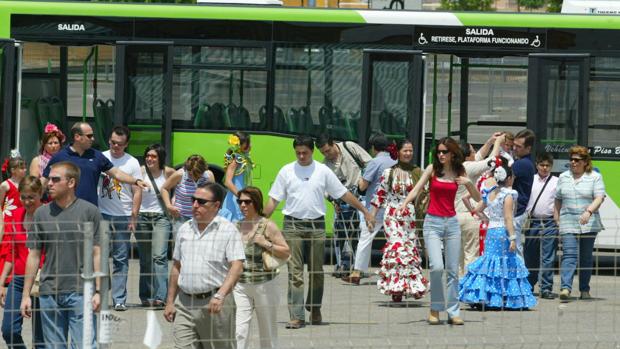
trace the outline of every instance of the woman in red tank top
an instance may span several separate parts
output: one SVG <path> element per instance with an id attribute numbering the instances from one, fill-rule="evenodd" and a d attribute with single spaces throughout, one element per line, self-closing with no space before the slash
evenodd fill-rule
<path id="1" fill-rule="evenodd" d="M 476 201 L 480 200 L 480 195 L 471 181 L 467 178 L 463 165 L 464 157 L 457 142 L 453 138 L 446 137 L 439 141 L 434 150 L 432 165 L 428 166 L 417 184 L 407 197 L 401 208 L 405 208 L 408 203 L 413 201 L 427 183 L 429 184 L 430 200 L 423 228 L 423 233 L 429 261 L 431 288 L 431 309 L 427 320 L 430 325 L 440 324 L 439 311 L 447 310 L 448 316 L 448 323 L 455 325 L 464 325 L 461 317 L 458 296 L 458 269 L 461 250 L 461 235 L 459 223 L 456 217 L 455 205 L 455 197 L 459 185 L 464 185 L 470 194 Z M 445 271 L 447 275 L 447 282 L 444 286 L 443 277 Z M 447 294 L 447 300 L 443 297 Z"/>

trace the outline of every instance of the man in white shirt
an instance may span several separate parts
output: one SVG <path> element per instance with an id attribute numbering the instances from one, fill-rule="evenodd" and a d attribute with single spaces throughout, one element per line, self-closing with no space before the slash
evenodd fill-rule
<path id="1" fill-rule="evenodd" d="M 113 262 L 112 285 L 112 297 L 115 311 L 127 311 L 126 303 L 127 297 L 127 276 L 129 268 L 130 237 L 135 228 L 142 197 L 141 188 L 136 184 L 128 184 L 119 182 L 116 178 L 109 176 L 105 173 L 101 173 L 98 188 L 98 204 L 104 220 L 109 221 L 112 234 L 111 254 Z M 142 180 L 142 174 L 138 160 L 129 154 L 125 152 L 130 140 L 130 130 L 124 126 L 115 126 L 109 138 L 109 145 L 110 149 L 102 153 L 115 167 L 135 178 Z"/>
<path id="2" fill-rule="evenodd" d="M 236 311 L 233 297 L 226 297 L 231 293 L 243 270 L 243 263 L 245 256 L 241 235 L 233 223 L 218 215 L 225 196 L 225 190 L 221 185 L 214 183 L 202 183 L 197 185 L 197 189 L 192 197 L 192 218 L 181 226 L 177 233 L 164 316 L 167 321 L 174 322 L 173 335 L 175 348 L 236 348 L 235 332 L 236 328 L 235 317 Z"/>
<path id="3" fill-rule="evenodd" d="M 361 147 L 352 141 L 335 142 L 331 136 L 324 134 L 317 140 L 316 145 L 324 157 L 324 164 L 331 169 L 346 188 L 353 193 L 358 193 L 358 183 L 362 176 L 362 172 L 366 165 L 373 158 Z M 336 258 L 336 263 L 333 277 L 347 277 L 351 268 L 359 234 L 359 227 L 360 218 L 357 210 L 342 200 L 332 200 L 335 211 L 333 244 Z"/>
<path id="4" fill-rule="evenodd" d="M 324 217 L 326 209 L 324 195 L 343 200 L 363 213 L 371 230 L 376 220 L 370 213 L 340 182 L 334 173 L 326 166 L 313 160 L 314 142 L 311 137 L 304 135 L 295 137 L 293 145 L 298 160 L 286 165 L 280 170 L 269 193 L 269 200 L 264 211 L 265 216 L 269 218 L 281 200 L 286 202 L 283 210 L 284 218 L 284 227 L 283 232 L 291 251 L 291 257 L 288 263 L 289 280 L 288 287 L 288 302 L 290 319 L 285 328 L 297 329 L 305 326 L 303 269 L 304 263 L 304 252 L 309 251 L 308 262 L 309 282 L 305 308 L 310 312 L 312 324 L 319 324 L 323 321 L 320 310 L 322 301 L 324 278 L 323 272 L 325 229 Z"/>
<path id="5" fill-rule="evenodd" d="M 473 216 L 463 201 L 463 197 L 469 197 L 467 190 L 465 186 L 459 186 L 455 199 L 455 207 L 461 231 L 462 249 L 459 268 L 460 275 L 465 275 L 467 266 L 475 260 L 479 255 L 480 245 L 479 241 L 480 221 Z M 476 153 L 472 145 L 468 143 L 461 144 L 461 149 L 463 152 L 466 160 L 463 164 L 466 174 L 473 184 L 477 182 L 480 176 L 490 169 L 489 161 L 494 158 L 500 153 L 504 138 L 502 132 L 495 132 Z M 492 145 L 492 149 L 489 155 L 489 151 Z M 488 158 L 483 158 L 488 154 Z"/>
<path id="6" fill-rule="evenodd" d="M 551 175 L 551 171 L 553 164 L 553 157 L 548 153 L 542 153 L 537 156 L 536 161 L 537 174 L 535 174 L 530 197 L 526 210 L 530 216 L 530 229 L 524 232 L 525 237 L 524 248 L 524 260 L 529 271 L 528 280 L 533 288 L 539 281 L 540 297 L 546 299 L 554 299 L 552 292 L 555 258 L 558 242 L 558 227 L 553 218 L 554 200 L 559 177 Z"/>

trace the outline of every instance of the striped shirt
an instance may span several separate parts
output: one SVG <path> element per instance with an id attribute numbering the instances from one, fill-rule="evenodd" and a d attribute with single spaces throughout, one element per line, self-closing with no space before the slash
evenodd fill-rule
<path id="1" fill-rule="evenodd" d="M 599 212 L 594 212 L 587 224 L 583 225 L 579 224 L 579 219 L 596 197 L 605 197 L 605 188 L 602 177 L 599 173 L 593 171 L 589 173 L 584 173 L 581 178 L 574 180 L 570 170 L 564 172 L 559 176 L 555 198 L 561 201 L 560 219 L 560 234 L 579 234 L 591 232 L 600 232 L 603 228 Z"/>
<path id="2" fill-rule="evenodd" d="M 182 179 L 177 185 L 175 191 L 175 200 L 174 204 L 179 210 L 181 215 L 187 218 L 192 218 L 192 207 L 193 203 L 191 198 L 194 194 L 198 185 L 203 183 L 210 182 L 211 180 L 208 175 L 208 171 L 205 171 L 202 176 L 198 181 L 194 181 L 188 173 L 184 169 L 183 172 Z"/>
<path id="3" fill-rule="evenodd" d="M 216 216 L 203 231 L 199 230 L 197 224 L 193 219 L 183 224 L 178 230 L 173 255 L 174 260 L 181 262 L 181 266 L 178 285 L 181 290 L 188 294 L 194 294 L 203 293 L 215 290 L 222 286 L 228 273 L 231 262 L 237 260 L 246 260 L 241 235 L 234 224 L 221 217 Z"/>

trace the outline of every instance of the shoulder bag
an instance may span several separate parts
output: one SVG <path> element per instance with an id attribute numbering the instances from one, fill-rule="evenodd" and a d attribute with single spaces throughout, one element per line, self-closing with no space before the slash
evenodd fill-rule
<path id="1" fill-rule="evenodd" d="M 280 267 L 288 262 L 288 258 L 286 259 L 279 258 L 273 255 L 272 251 L 264 249 L 262 253 L 263 267 L 264 271 L 276 271 Z M 267 226 L 264 218 L 259 224 L 256 234 L 260 234 L 266 237 L 265 233 Z"/>
<path id="2" fill-rule="evenodd" d="M 521 230 L 522 232 L 526 231 L 530 229 L 532 219 L 532 215 L 535 209 L 540 198 L 546 187 L 552 176 L 550 173 L 549 175 L 536 199 L 530 212 L 526 213 L 526 216 L 523 223 Z"/>
<path id="3" fill-rule="evenodd" d="M 365 167 L 365 163 L 353 152 L 351 151 L 347 145 L 347 141 L 343 141 L 342 144 L 344 148 L 347 152 L 353 159 L 357 165 L 361 172 L 362 171 L 363 171 Z M 357 188 L 357 184 L 356 183 L 355 188 L 353 194 L 357 196 L 363 196 L 365 195 L 365 191 L 361 191 Z"/>
<path id="4" fill-rule="evenodd" d="M 173 222 L 173 219 L 169 214 L 160 192 L 157 186 L 152 174 L 146 165 L 144 166 L 145 170 L 145 171 L 148 176 L 161 208 L 163 213 L 169 221 Z"/>

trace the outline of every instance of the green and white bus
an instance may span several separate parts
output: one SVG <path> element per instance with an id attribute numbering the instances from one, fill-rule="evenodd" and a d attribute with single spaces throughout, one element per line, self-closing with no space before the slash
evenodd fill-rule
<path id="1" fill-rule="evenodd" d="M 212 165 L 221 165 L 228 135 L 233 130 L 248 130 L 253 136 L 254 183 L 267 191 L 280 166 L 294 159 L 290 137 L 300 133 L 315 135 L 327 131 L 339 139 L 349 139 L 364 144 L 372 132 L 381 131 L 394 138 L 408 137 L 414 141 L 417 162 L 422 163 L 433 140 L 447 134 L 479 144 L 495 129 L 514 131 L 527 126 L 538 134 L 537 150 L 547 150 L 556 157 L 555 172 L 565 169 L 568 147 L 573 144 L 588 145 L 605 180 L 609 196 L 602 211 L 610 228 L 597 241 L 598 248 L 618 246 L 616 235 L 620 186 L 613 178 L 620 172 L 620 17 L 600 15 L 465 13 L 292 8 L 228 5 L 174 5 L 71 2 L 1 1 L 0 6 L 1 74 L 0 125 L 2 129 L 1 154 L 17 147 L 26 158 L 34 157 L 42 126 L 50 120 L 66 130 L 72 122 L 85 119 L 93 123 L 102 149 L 112 124 L 128 124 L 134 132 L 130 153 L 140 156 L 146 144 L 160 141 L 169 151 L 168 163 L 179 164 L 191 153 L 202 153 Z"/>

